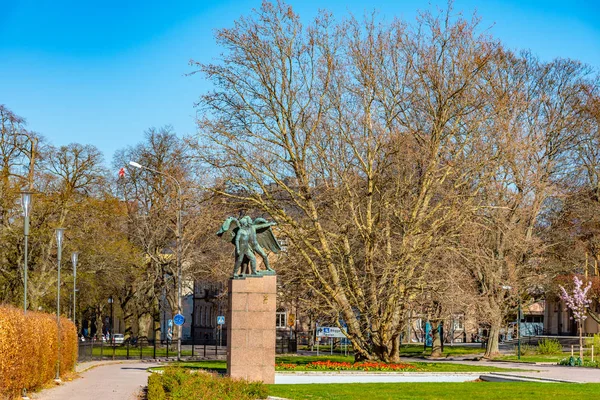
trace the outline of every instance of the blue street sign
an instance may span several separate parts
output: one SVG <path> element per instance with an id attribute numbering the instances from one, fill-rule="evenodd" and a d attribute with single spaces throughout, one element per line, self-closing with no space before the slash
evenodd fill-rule
<path id="1" fill-rule="evenodd" d="M 220 325 L 224 325 L 225 323 L 225 316 L 217 316 L 217 324 Z"/>
<path id="2" fill-rule="evenodd" d="M 176 314 L 173 319 L 175 325 L 180 326 L 184 324 L 185 320 L 184 316 L 180 314 Z"/>
<path id="3" fill-rule="evenodd" d="M 171 319 L 170 318 L 167 322 L 167 330 L 166 337 L 167 335 L 167 340 L 172 340 L 173 328 L 173 320 Z"/>

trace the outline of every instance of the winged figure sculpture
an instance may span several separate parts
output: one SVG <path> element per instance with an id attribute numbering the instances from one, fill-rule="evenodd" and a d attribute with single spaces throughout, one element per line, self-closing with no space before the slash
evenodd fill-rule
<path id="1" fill-rule="evenodd" d="M 217 234 L 219 236 L 235 245 L 235 264 L 233 274 L 234 278 L 240 274 L 260 275 L 273 274 L 276 272 L 270 267 L 267 252 L 279 253 L 281 248 L 274 235 L 271 229 L 277 223 L 273 222 L 269 222 L 263 218 L 257 218 L 253 221 L 250 216 L 245 216 L 240 219 L 233 217 L 228 217 L 223 223 Z M 257 272 L 257 265 L 255 253 L 259 254 L 263 260 L 266 271 Z"/>

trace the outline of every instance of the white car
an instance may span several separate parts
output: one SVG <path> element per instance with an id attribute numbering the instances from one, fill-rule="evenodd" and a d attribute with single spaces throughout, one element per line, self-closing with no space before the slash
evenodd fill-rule
<path id="1" fill-rule="evenodd" d="M 123 344 L 124 342 L 124 334 L 122 334 L 116 333 L 115 335 L 114 333 L 112 340 L 113 344 Z"/>

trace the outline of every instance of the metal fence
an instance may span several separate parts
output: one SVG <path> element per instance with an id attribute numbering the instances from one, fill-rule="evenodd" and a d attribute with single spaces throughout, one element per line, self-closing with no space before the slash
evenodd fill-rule
<path id="1" fill-rule="evenodd" d="M 90 340 L 79 342 L 78 362 L 97 360 L 124 360 L 137 359 L 141 360 L 148 359 L 177 359 L 177 342 L 168 341 L 168 342 L 149 340 L 126 341 L 121 344 L 111 343 L 100 340 Z M 221 360 L 226 358 L 227 352 L 227 347 L 225 343 L 214 340 L 201 340 L 192 345 L 192 341 L 184 341 L 182 345 L 182 358 L 189 359 L 196 359 Z M 297 343 L 296 339 L 282 338 L 284 339 L 276 339 L 276 354 L 296 353 L 297 349 Z"/>
<path id="2" fill-rule="evenodd" d="M 295 339 L 283 338 L 279 339 L 280 338 L 276 339 L 276 345 L 275 349 L 277 354 L 296 353 L 297 351 L 297 340 Z"/>
<path id="3" fill-rule="evenodd" d="M 78 362 L 95 360 L 144 359 L 177 359 L 177 341 L 163 341 L 145 340 L 127 341 L 121 344 L 111 343 L 100 340 L 88 340 L 83 342 L 79 342 Z M 204 341 L 192 345 L 192 342 L 182 344 L 182 358 L 215 359 L 224 359 L 226 356 L 226 346 L 221 345 L 215 341 Z"/>

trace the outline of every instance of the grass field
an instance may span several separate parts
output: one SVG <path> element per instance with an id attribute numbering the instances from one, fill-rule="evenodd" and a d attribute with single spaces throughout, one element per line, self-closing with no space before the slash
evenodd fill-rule
<path id="1" fill-rule="evenodd" d="M 449 345 L 445 345 L 443 355 L 444 357 L 461 355 L 475 355 L 483 353 L 485 350 L 479 347 L 455 345 L 451 346 Z M 420 357 L 429 356 L 431 353 L 431 348 L 424 349 L 423 344 L 403 344 L 400 348 L 400 357 Z M 324 356 L 332 354 L 330 346 L 324 345 L 319 346 L 319 350 Z M 343 348 L 338 347 L 333 350 L 333 356 L 343 354 Z M 304 346 L 302 350 L 310 350 L 310 347 Z M 316 346 L 312 348 L 316 352 Z"/>
<path id="2" fill-rule="evenodd" d="M 444 348 L 443 356 L 447 357 L 450 356 L 456 356 L 473 355 L 482 354 L 485 350 L 479 347 L 467 346 L 454 345 L 454 346 L 445 345 Z M 410 357 L 429 356 L 431 353 L 431 347 L 424 351 L 422 344 L 412 344 L 408 345 L 402 345 L 400 348 L 400 357 Z"/>
<path id="3" fill-rule="evenodd" d="M 495 400 L 504 399 L 534 400 L 556 398 L 597 398 L 600 391 L 600 384 L 561 384 L 539 383 L 502 383 L 480 382 L 468 382 L 464 383 L 379 383 L 331 384 L 287 385 L 269 385 L 269 395 L 291 399 L 326 399 L 330 400 L 365 399 L 373 400 L 394 399 L 420 399 L 431 400 L 435 399 L 454 400 L 477 399 Z"/>
<path id="4" fill-rule="evenodd" d="M 103 346 L 102 348 L 99 346 L 93 348 L 93 356 L 100 356 L 102 350 L 103 357 L 112 357 L 113 353 L 113 347 L 109 346 Z M 127 356 L 127 346 L 116 346 L 114 349 L 116 357 L 122 358 Z M 153 346 L 144 346 L 142 349 L 142 358 L 148 358 L 153 357 L 154 351 Z M 129 347 L 129 358 L 140 358 L 140 347 Z M 157 347 L 156 352 L 156 357 L 166 357 L 167 353 L 166 347 Z M 177 348 L 169 348 L 169 357 L 173 357 L 176 358 L 177 354 Z M 181 354 L 184 356 L 191 356 L 191 350 L 182 350 Z"/>
<path id="5" fill-rule="evenodd" d="M 473 365 L 467 365 L 444 362 L 445 363 L 418 362 L 416 363 L 411 363 L 419 368 L 418 372 L 499 372 L 516 371 L 513 369 Z M 340 356 L 326 357 L 296 356 L 282 356 L 276 358 L 276 363 L 293 363 L 302 366 L 314 361 L 344 361 L 353 362 L 353 358 Z M 187 368 L 205 369 L 220 372 L 226 372 L 226 361 L 195 361 L 193 362 L 175 362 L 168 365 L 173 366 L 181 366 Z M 306 368 L 299 367 L 296 371 L 304 371 Z"/>

